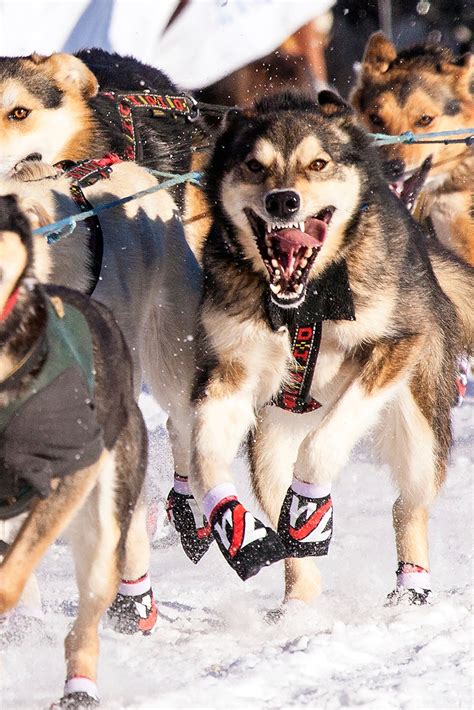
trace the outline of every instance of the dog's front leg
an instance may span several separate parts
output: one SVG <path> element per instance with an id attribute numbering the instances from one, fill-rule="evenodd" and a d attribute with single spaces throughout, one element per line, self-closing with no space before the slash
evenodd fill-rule
<path id="1" fill-rule="evenodd" d="M 262 567 L 282 559 L 285 555 L 284 547 L 275 532 L 253 516 L 238 500 L 236 489 L 232 481 L 230 466 L 236 454 L 240 443 L 255 419 L 254 406 L 255 395 L 248 381 L 234 388 L 217 377 L 208 384 L 205 394 L 196 406 L 195 423 L 193 434 L 193 453 L 191 486 L 211 527 L 213 535 L 227 561 L 237 573 L 244 580 L 258 572 Z"/>
<path id="2" fill-rule="evenodd" d="M 96 482 L 98 463 L 60 481 L 47 499 L 38 501 L 34 506 L 21 528 L 15 540 L 9 548 L 3 561 L 0 565 L 0 614 L 8 611 L 16 605 L 28 579 L 50 545 L 63 531 L 81 506 Z"/>

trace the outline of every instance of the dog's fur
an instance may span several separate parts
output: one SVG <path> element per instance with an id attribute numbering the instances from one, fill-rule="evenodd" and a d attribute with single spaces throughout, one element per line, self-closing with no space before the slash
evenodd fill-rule
<path id="1" fill-rule="evenodd" d="M 397 52 L 396 47 L 379 31 L 371 36 L 366 47 L 361 69 L 351 101 L 370 131 L 391 134 L 400 134 L 407 131 L 421 133 L 474 127 L 474 56 L 468 53 L 457 59 L 451 50 L 437 46 L 420 46 Z M 388 165 L 389 180 L 401 183 L 431 155 L 432 165 L 421 200 L 422 214 L 430 217 L 440 240 L 474 266 L 474 153 L 472 147 L 461 144 L 434 144 L 397 144 L 381 148 Z"/>
<path id="2" fill-rule="evenodd" d="M 257 103 L 253 110 L 229 113 L 211 161 L 208 176 L 208 199 L 213 208 L 213 224 L 203 251 L 204 288 L 198 335 L 199 375 L 195 381 L 192 487 L 198 502 L 213 487 L 230 479 L 230 464 L 245 434 L 250 430 L 252 488 L 274 526 L 293 474 L 309 484 L 333 481 L 347 460 L 354 444 L 383 417 L 378 447 L 391 468 L 400 494 L 393 508 L 398 557 L 429 569 L 427 531 L 428 511 L 445 476 L 451 438 L 450 413 L 454 390 L 456 354 L 474 338 L 472 306 L 474 295 L 473 271 L 436 243 L 429 254 L 415 222 L 386 185 L 375 151 L 346 103 L 330 92 L 321 92 L 318 105 L 310 99 L 286 93 Z M 287 328 L 272 330 L 265 305 L 269 296 L 284 316 L 289 306 L 305 300 L 307 276 L 313 289 L 328 269 L 345 259 L 356 321 L 326 321 L 310 394 L 323 405 L 312 413 L 293 414 L 269 405 L 288 375 L 290 345 Z M 310 219 L 317 214 L 326 223 L 326 235 L 319 253 L 309 257 L 300 280 L 304 288 L 294 287 L 298 264 L 289 267 L 290 278 L 281 280 L 264 243 L 265 225 L 273 226 L 269 241 L 280 272 L 286 270 L 278 248 L 278 230 L 285 225 Z M 319 588 L 318 572 L 309 558 L 286 560 L 286 598 L 310 599 Z M 275 220 L 265 208 L 265 198 L 274 190 L 296 190 L 302 203 L 289 219 Z M 328 220 L 328 205 L 335 208 Z"/>
<path id="3" fill-rule="evenodd" d="M 110 311 L 79 293 L 65 288 L 47 287 L 48 297 L 73 306 L 85 316 L 92 335 L 95 376 L 94 400 L 97 420 L 103 431 L 104 448 L 96 464 L 51 481 L 51 494 L 45 499 L 36 499 L 0 566 L 0 615 L 15 606 L 29 577 L 50 545 L 71 522 L 70 533 L 76 566 L 77 581 L 80 593 L 78 615 L 66 640 L 67 675 L 95 679 L 98 659 L 98 625 L 102 614 L 116 594 L 120 578 L 127 572 L 125 558 L 142 545 L 141 535 L 135 540 L 137 508 L 146 469 L 146 429 L 134 396 L 131 359 L 123 338 Z M 46 292 L 37 280 L 42 259 L 37 257 L 27 218 L 18 208 L 15 197 L 0 197 L 0 310 L 4 308 L 7 299 L 14 288 L 19 287 L 19 298 L 9 316 L 0 323 L 0 381 L 4 381 L 28 353 L 45 328 L 45 310 Z M 21 395 L 32 377 L 30 372 L 0 394 L 0 405 L 4 407 Z M 41 254 L 42 238 L 36 236 L 35 240 Z M 43 367 L 44 360 L 35 369 Z"/>

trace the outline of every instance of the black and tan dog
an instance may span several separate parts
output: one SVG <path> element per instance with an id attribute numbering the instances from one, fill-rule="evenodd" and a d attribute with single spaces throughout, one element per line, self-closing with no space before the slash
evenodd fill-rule
<path id="1" fill-rule="evenodd" d="M 29 577 L 52 542 L 69 526 L 80 596 L 78 616 L 66 640 L 67 680 L 61 707 L 80 707 L 94 705 L 98 690 L 95 685 L 99 643 L 98 626 L 101 616 L 117 593 L 120 578 L 127 575 L 127 560 L 143 542 L 135 518 L 146 467 L 146 429 L 134 398 L 131 361 L 124 339 L 108 309 L 73 290 L 52 286 L 44 287 L 37 281 L 35 249 L 28 219 L 19 209 L 15 196 L 0 196 L 0 520 L 24 514 L 22 524 L 0 567 L 0 615 L 16 605 Z"/>
<path id="2" fill-rule="evenodd" d="M 187 484 L 197 500 L 226 559 L 243 580 L 281 557 L 286 557 L 286 598 L 310 599 L 319 589 L 319 575 L 311 557 L 326 554 L 332 532 L 331 483 L 348 460 L 352 448 L 368 430 L 378 425 L 379 452 L 389 464 L 400 493 L 393 510 L 399 568 L 396 594 L 418 604 L 427 600 L 430 587 L 427 530 L 429 509 L 444 479 L 451 440 L 450 409 L 454 391 L 456 354 L 474 340 L 474 271 L 434 241 L 429 254 L 415 222 L 387 186 L 375 152 L 350 107 L 331 92 L 321 92 L 318 103 L 299 95 L 283 94 L 258 102 L 252 110 L 229 113 L 211 161 L 208 176 L 208 199 L 213 208 L 213 224 L 203 251 L 204 289 L 198 333 L 198 375 L 194 392 L 195 414 L 192 475 L 189 482 L 179 481 L 171 497 L 171 510 L 187 549 L 202 555 L 203 526 L 194 534 L 189 508 L 193 507 Z M 250 430 L 252 488 L 278 534 L 264 525 L 239 503 L 229 468 L 241 442 Z"/>
<path id="3" fill-rule="evenodd" d="M 396 48 L 381 32 L 373 34 L 366 47 L 361 69 L 351 101 L 370 131 L 390 134 L 434 132 L 474 127 L 474 63 L 472 53 L 456 58 L 451 50 L 437 46 L 419 46 L 397 52 Z M 385 159 L 387 176 L 400 194 L 426 160 L 430 158 L 431 168 L 416 210 L 422 220 L 429 217 L 440 240 L 474 266 L 474 149 L 462 142 L 446 144 L 393 144 L 381 149 Z"/>

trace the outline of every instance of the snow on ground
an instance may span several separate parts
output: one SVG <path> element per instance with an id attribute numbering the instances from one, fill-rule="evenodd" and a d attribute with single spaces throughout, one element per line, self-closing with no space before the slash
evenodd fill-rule
<path id="1" fill-rule="evenodd" d="M 176 536 L 165 523 L 161 505 L 159 529 L 151 560 L 154 585 L 161 617 L 153 637 L 123 637 L 109 629 L 103 629 L 99 683 L 104 709 L 220 710 L 243 709 L 255 710 L 360 708 L 422 710 L 472 707 L 472 625 L 471 621 L 474 386 L 470 382 L 470 395 L 463 407 L 454 412 L 455 443 L 447 482 L 433 509 L 430 530 L 432 572 L 437 592 L 431 607 L 384 607 L 385 596 L 393 587 L 396 561 L 391 523 L 391 505 L 395 496 L 387 472 L 370 459 L 368 441 L 359 447 L 334 489 L 335 531 L 328 558 L 320 561 L 324 585 L 323 595 L 311 606 L 294 604 L 280 623 L 269 626 L 264 617 L 266 611 L 278 606 L 283 590 L 283 568 L 280 562 L 243 584 L 227 565 L 215 545 L 196 568 L 178 546 Z M 0 648 L 0 710 L 46 708 L 61 692 L 64 675 L 62 643 L 71 620 L 67 614 L 76 594 L 68 548 L 57 544 L 49 552 L 39 571 L 47 614 L 47 633 L 18 645 Z M 146 397 L 141 400 L 152 435 L 151 489 L 165 497 L 171 484 L 172 472 L 170 453 L 159 415 Z M 243 501 L 256 509 L 247 485 L 246 462 L 241 457 L 234 466 Z"/>

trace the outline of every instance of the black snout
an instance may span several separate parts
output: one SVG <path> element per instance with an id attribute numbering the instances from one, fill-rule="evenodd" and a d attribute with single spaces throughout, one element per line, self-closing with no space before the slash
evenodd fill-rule
<path id="1" fill-rule="evenodd" d="M 389 180 L 395 180 L 403 175 L 405 171 L 406 166 L 404 160 L 400 159 L 394 159 L 385 162 L 383 166 L 384 172 L 385 177 Z"/>
<path id="2" fill-rule="evenodd" d="M 276 190 L 267 194 L 265 198 L 265 208 L 267 213 L 274 218 L 287 219 L 297 212 L 300 207 L 300 198 L 298 193 L 292 190 Z"/>

